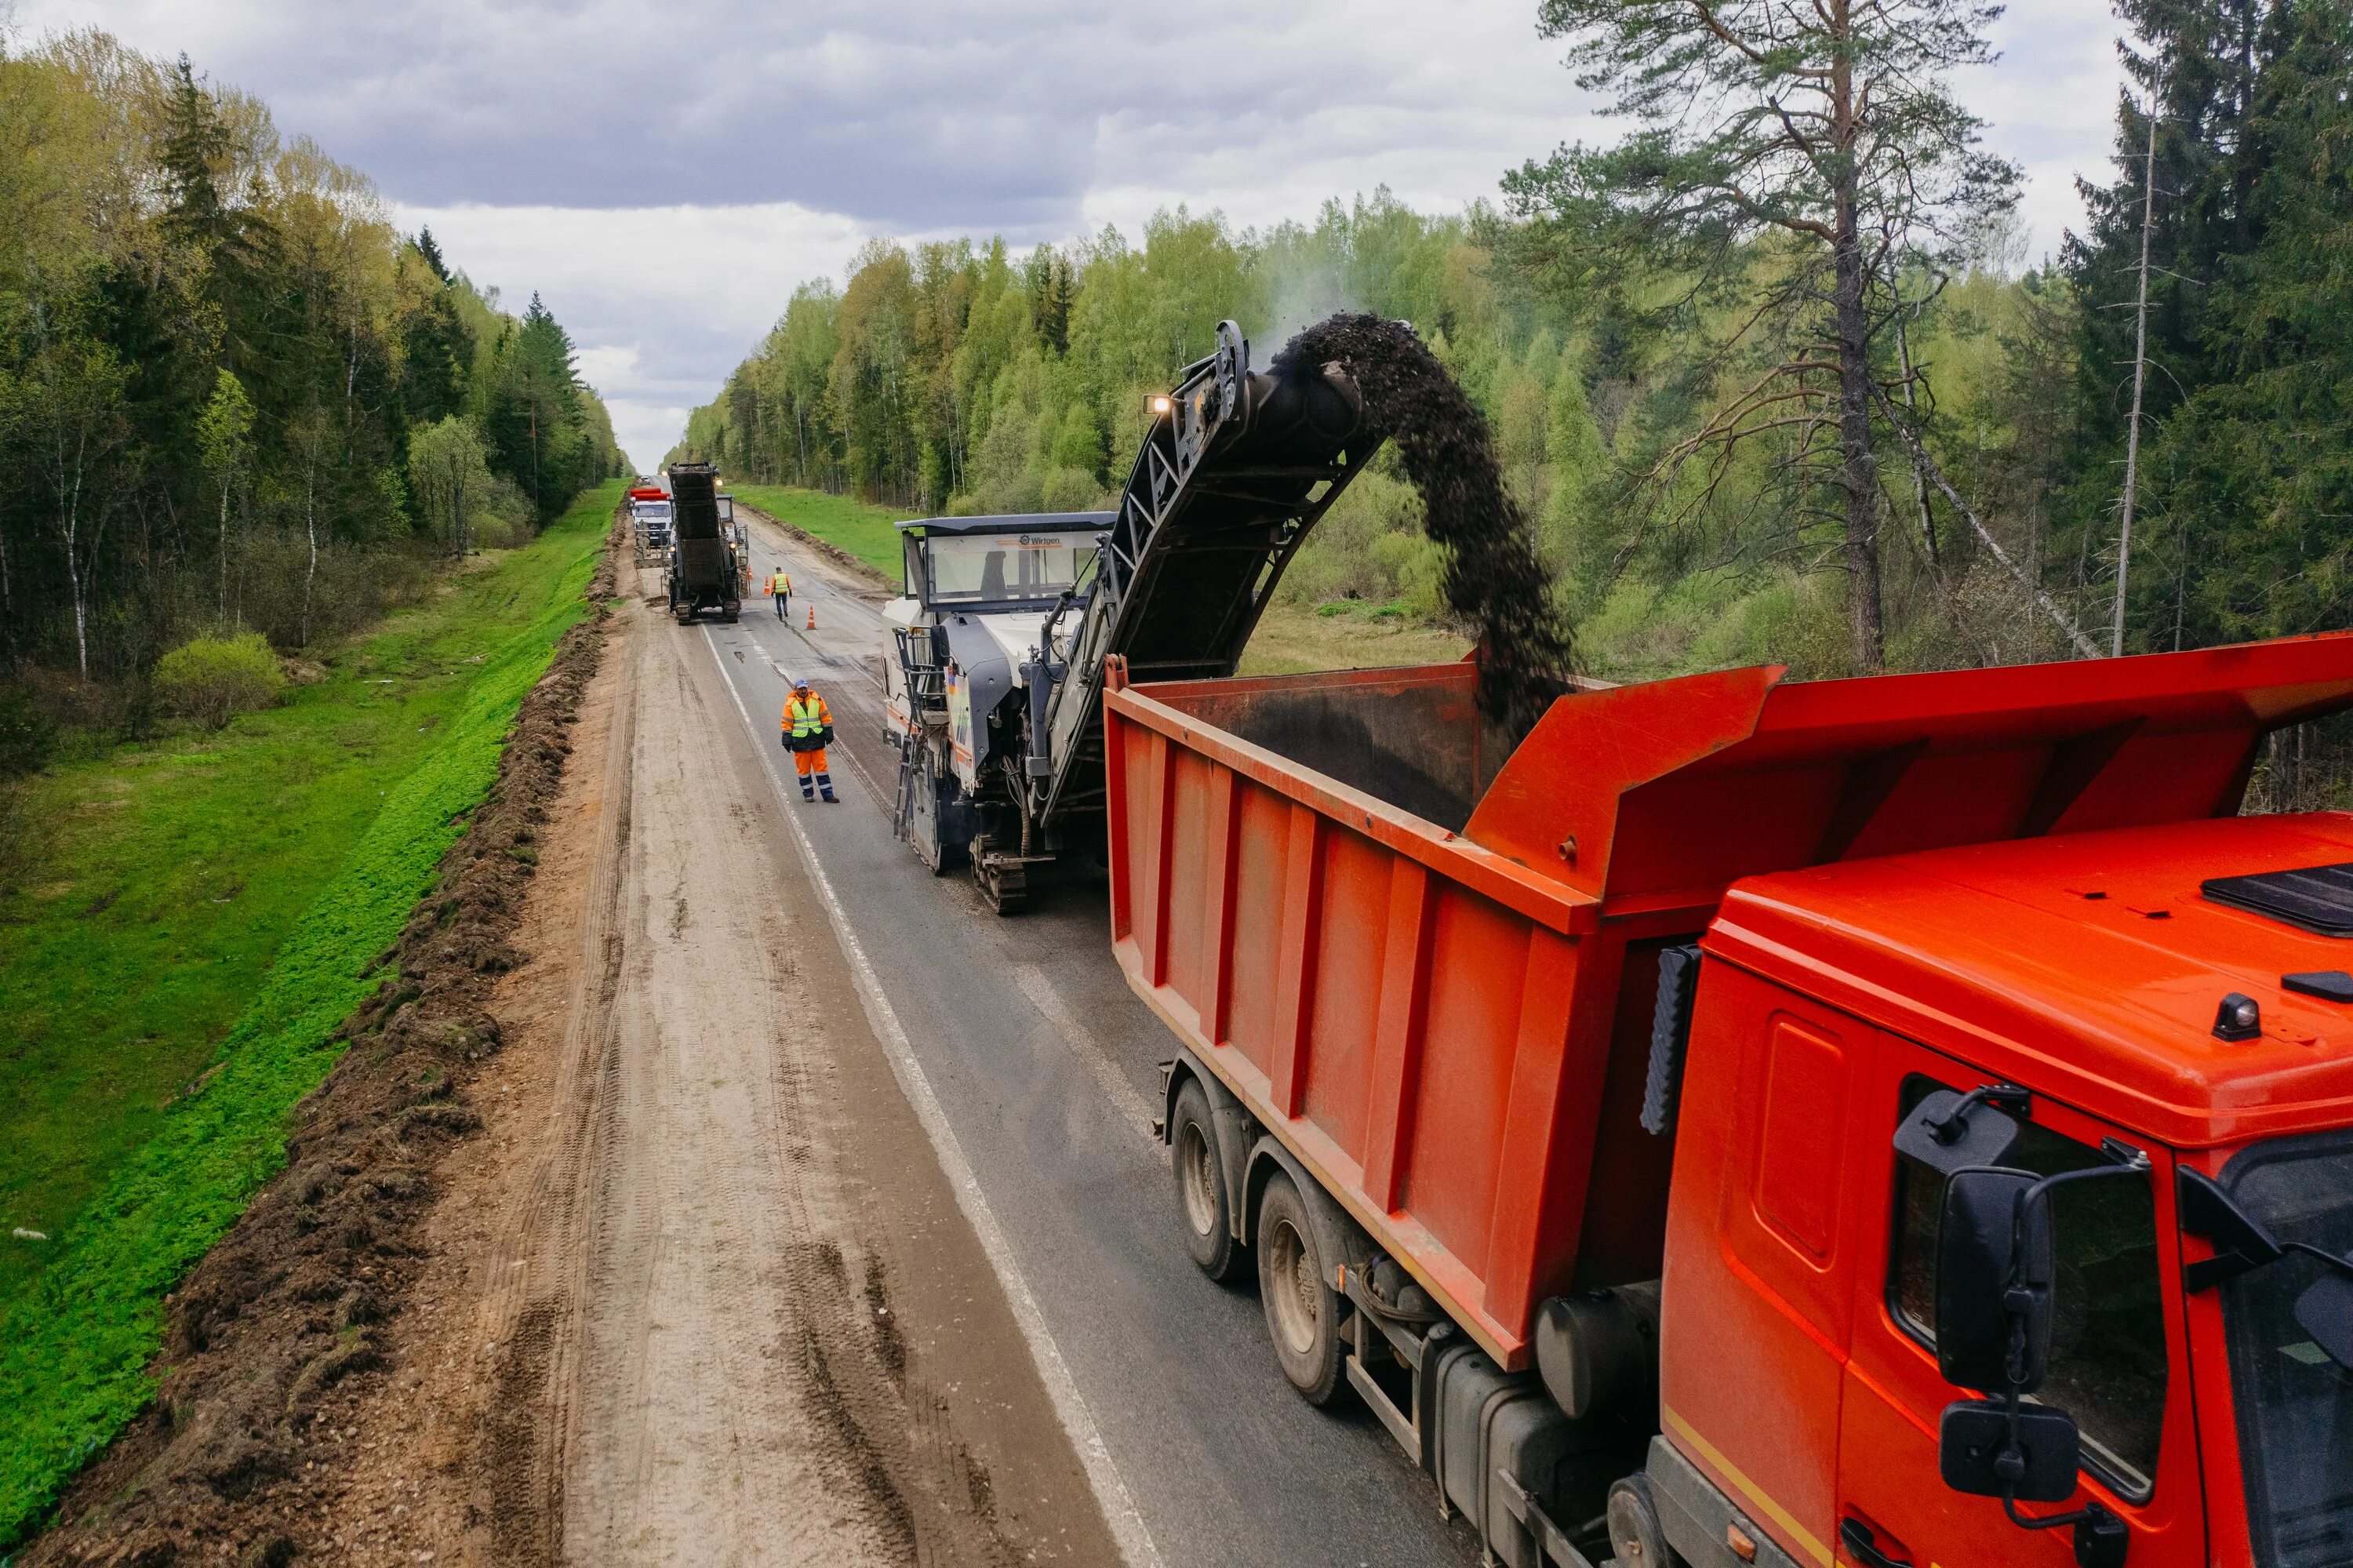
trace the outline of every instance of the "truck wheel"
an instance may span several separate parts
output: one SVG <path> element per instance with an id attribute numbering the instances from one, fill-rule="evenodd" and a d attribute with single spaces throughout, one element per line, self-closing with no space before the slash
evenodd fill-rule
<path id="1" fill-rule="evenodd" d="M 1256 1247 L 1261 1301 L 1270 1334 L 1286 1378 L 1311 1404 L 1321 1406 L 1332 1402 L 1341 1386 L 1340 1299 L 1329 1284 L 1304 1202 L 1287 1175 L 1279 1171 L 1270 1177 L 1261 1202 Z"/>
<path id="2" fill-rule="evenodd" d="M 1244 1263 L 1243 1249 L 1234 1238 L 1230 1223 L 1231 1210 L 1209 1104 L 1198 1081 L 1187 1081 L 1177 1096 L 1171 1122 L 1172 1164 L 1178 1215 L 1185 1227 L 1188 1251 L 1197 1266 L 1212 1280 L 1223 1282 L 1239 1275 Z"/>
<path id="3" fill-rule="evenodd" d="M 1647 1476 L 1638 1474 L 1619 1478 L 1610 1488 L 1607 1499 L 1606 1524 L 1615 1559 L 1621 1568 L 1674 1568 L 1682 1562 L 1668 1548 Z"/>

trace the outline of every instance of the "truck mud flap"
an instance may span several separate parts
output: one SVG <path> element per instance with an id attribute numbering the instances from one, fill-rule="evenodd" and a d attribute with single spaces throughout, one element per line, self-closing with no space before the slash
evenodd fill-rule
<path id="1" fill-rule="evenodd" d="M 1662 1436 L 1652 1438 L 1645 1470 L 1664 1538 L 1676 1554 L 1695 1568 L 1799 1568 L 1799 1563 Z M 1734 1534 L 1756 1545 L 1753 1556 L 1736 1554 L 1731 1543 Z"/>

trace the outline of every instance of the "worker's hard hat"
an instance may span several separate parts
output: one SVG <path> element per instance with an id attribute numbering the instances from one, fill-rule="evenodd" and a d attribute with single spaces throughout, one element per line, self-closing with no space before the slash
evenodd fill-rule
<path id="1" fill-rule="evenodd" d="M 793 689 L 797 691 L 808 689 L 809 683 L 806 677 L 800 676 L 794 676 L 792 682 Z"/>

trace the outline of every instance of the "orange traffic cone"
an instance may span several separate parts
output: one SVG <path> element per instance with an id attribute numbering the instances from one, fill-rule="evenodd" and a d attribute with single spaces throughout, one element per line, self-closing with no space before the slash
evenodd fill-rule
<path id="1" fill-rule="evenodd" d="M 806 629 L 811 630 L 817 630 L 817 623 L 812 600 L 808 607 Z"/>

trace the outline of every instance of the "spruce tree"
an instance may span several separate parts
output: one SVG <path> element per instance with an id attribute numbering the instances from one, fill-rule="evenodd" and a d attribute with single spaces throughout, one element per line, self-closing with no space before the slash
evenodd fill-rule
<path id="1" fill-rule="evenodd" d="M 446 264 L 442 253 L 428 227 L 421 227 L 415 243 L 421 258 L 438 281 L 446 285 L 451 281 L 452 274 Z"/>
<path id="2" fill-rule="evenodd" d="M 2227 258 L 2247 251 L 2260 237 L 2249 196 L 2261 168 L 2245 134 L 2266 52 L 2266 23 L 2278 0 L 2117 0 L 2116 10 L 2131 33 L 2120 48 L 2129 82 L 2118 103 L 2114 178 L 2105 185 L 2078 182 L 2089 217 L 2085 233 L 2066 237 L 2063 266 L 2085 307 L 2081 316 L 2082 415 L 2079 483 L 2094 513 L 2114 499 L 2123 443 L 2135 335 L 2134 304 L 2140 255 L 2149 104 L 2158 111 L 2153 179 L 2157 196 L 2150 242 L 2148 355 L 2158 372 L 2147 378 L 2146 416 L 2159 425 L 2179 401 L 2219 374 L 2207 348 L 2207 312 Z"/>
<path id="3" fill-rule="evenodd" d="M 2265 19 L 2259 75 L 2235 151 L 2251 175 L 2236 218 L 2254 240 L 2242 250 L 2218 258 L 2196 347 L 2211 379 L 2183 399 L 2159 438 L 2149 470 L 2172 521 L 2177 556 L 2134 595 L 2143 646 L 2164 647 L 2341 628 L 2353 611 L 2353 0 L 2289 0 Z"/>

